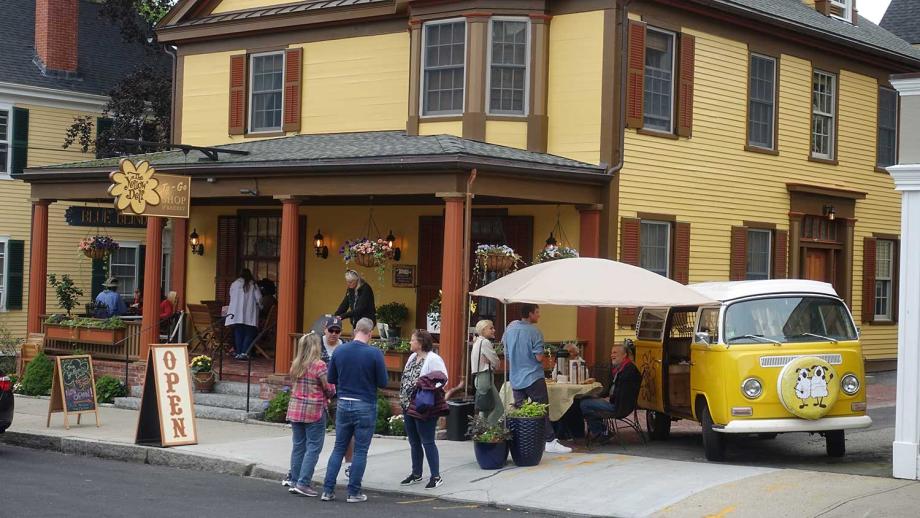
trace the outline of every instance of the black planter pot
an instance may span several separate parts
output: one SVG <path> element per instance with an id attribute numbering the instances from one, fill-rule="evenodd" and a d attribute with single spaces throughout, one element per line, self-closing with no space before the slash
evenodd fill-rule
<path id="1" fill-rule="evenodd" d="M 512 434 L 510 449 L 511 456 L 517 466 L 534 466 L 540 464 L 545 447 L 545 417 L 511 418 L 507 418 L 508 427 Z"/>
<path id="2" fill-rule="evenodd" d="M 474 451 L 477 462 L 481 469 L 490 470 L 499 469 L 505 466 L 509 450 L 507 441 L 503 441 L 492 443 L 474 441 Z"/>

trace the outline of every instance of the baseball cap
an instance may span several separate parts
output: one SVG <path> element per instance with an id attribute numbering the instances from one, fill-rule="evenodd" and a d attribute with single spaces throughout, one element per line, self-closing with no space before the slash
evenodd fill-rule
<path id="1" fill-rule="evenodd" d="M 342 322 L 341 318 L 336 316 L 331 316 L 333 317 L 328 317 L 324 320 L 323 325 L 325 329 L 335 328 L 342 329 Z"/>

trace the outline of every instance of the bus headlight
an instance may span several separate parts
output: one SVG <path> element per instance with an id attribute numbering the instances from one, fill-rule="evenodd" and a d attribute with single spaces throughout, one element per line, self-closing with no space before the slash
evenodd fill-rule
<path id="1" fill-rule="evenodd" d="M 849 373 L 841 377 L 841 390 L 848 395 L 854 395 L 859 391 L 860 385 L 859 381 L 856 375 Z"/>
<path id="2" fill-rule="evenodd" d="M 753 378 L 748 378 L 743 381 L 741 386 L 742 392 L 744 396 L 750 399 L 754 399 L 759 397 L 763 393 L 763 388 L 762 384 L 759 379 Z"/>

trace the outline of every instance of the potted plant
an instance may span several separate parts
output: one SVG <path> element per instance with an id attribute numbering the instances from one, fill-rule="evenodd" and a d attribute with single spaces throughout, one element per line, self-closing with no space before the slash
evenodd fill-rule
<path id="1" fill-rule="evenodd" d="M 191 359 L 190 366 L 193 375 L 195 387 L 198 392 L 212 392 L 215 380 L 214 372 L 212 370 L 212 358 L 206 355 L 201 355 Z"/>
<path id="2" fill-rule="evenodd" d="M 400 337 L 401 324 L 407 320 L 409 316 L 409 309 L 405 304 L 398 302 L 391 302 L 378 307 L 376 311 L 378 321 L 387 324 L 390 333 L 389 337 Z"/>
<path id="3" fill-rule="evenodd" d="M 69 275 L 65 274 L 58 280 L 56 274 L 48 274 L 48 281 L 50 286 L 55 289 L 55 292 L 58 299 L 59 307 L 65 310 L 68 317 L 70 317 L 72 310 L 78 306 L 78 297 L 83 295 L 82 290 L 77 287 Z"/>
<path id="4" fill-rule="evenodd" d="M 70 317 L 60 314 L 56 314 L 48 317 L 45 321 L 45 333 L 48 338 L 68 341 L 107 345 L 114 345 L 124 339 L 126 325 L 124 321 L 117 317 L 101 319 L 82 317 Z"/>
<path id="5" fill-rule="evenodd" d="M 426 317 L 427 331 L 430 333 L 440 333 L 441 301 L 441 292 L 439 289 L 439 294 L 433 299 L 429 305 Z"/>
<path id="6" fill-rule="evenodd" d="M 339 251 L 342 255 L 346 264 L 354 262 L 361 266 L 369 268 L 375 268 L 382 282 L 388 261 L 393 257 L 394 250 L 389 244 L 389 242 L 381 238 L 374 240 L 364 237 L 353 241 L 346 240 Z"/>
<path id="7" fill-rule="evenodd" d="M 489 423 L 478 413 L 469 417 L 469 434 L 473 441 L 475 457 L 481 469 L 492 470 L 504 467 L 508 454 L 508 441 L 511 436 L 510 431 L 505 427 L 504 418 L 494 425 Z"/>
<path id="8" fill-rule="evenodd" d="M 408 358 L 411 354 L 409 341 L 402 340 L 396 343 L 392 343 L 386 340 L 372 340 L 372 344 L 382 350 L 384 354 L 385 365 L 388 371 L 402 373 Z"/>
<path id="9" fill-rule="evenodd" d="M 537 258 L 537 262 L 540 263 L 566 258 L 575 258 L 579 257 L 578 251 L 575 249 L 570 247 L 553 245 L 548 245 L 542 249 Z"/>
<path id="10" fill-rule="evenodd" d="M 521 407 L 509 411 L 506 417 L 509 429 L 512 435 L 510 449 L 511 456 L 517 466 L 534 466 L 540 463 L 545 448 L 544 431 L 546 414 L 548 410 L 548 404 L 534 402 L 528 398 Z"/>
<path id="11" fill-rule="evenodd" d="M 86 256 L 92 259 L 104 259 L 110 255 L 118 249 L 120 245 L 115 240 L 108 236 L 97 235 L 92 237 L 82 239 L 78 245 L 78 249 L 83 252 Z"/>
<path id="12" fill-rule="evenodd" d="M 521 257 L 508 245 L 486 244 L 481 244 L 476 247 L 475 254 L 474 277 L 478 277 L 485 272 L 495 272 L 501 274 L 512 270 L 522 263 Z"/>

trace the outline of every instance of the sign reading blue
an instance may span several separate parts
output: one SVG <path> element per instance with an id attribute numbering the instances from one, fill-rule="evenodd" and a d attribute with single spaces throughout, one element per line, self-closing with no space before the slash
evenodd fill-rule
<path id="1" fill-rule="evenodd" d="M 103 227 L 111 227 L 146 228 L 146 217 L 129 214 L 120 214 L 115 208 L 70 206 L 65 210 L 65 218 L 68 224 L 72 226 Z"/>

